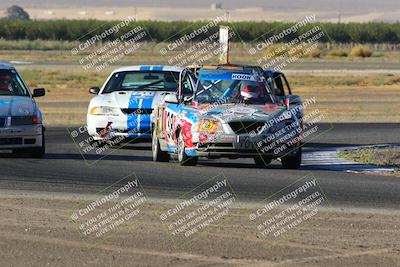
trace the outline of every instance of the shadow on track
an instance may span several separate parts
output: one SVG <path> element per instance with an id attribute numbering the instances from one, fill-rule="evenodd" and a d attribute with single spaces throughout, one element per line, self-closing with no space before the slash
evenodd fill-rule
<path id="1" fill-rule="evenodd" d="M 46 153 L 44 157 L 40 159 L 30 158 L 32 157 L 26 156 L 18 156 L 11 153 L 0 153 L 0 158 L 17 159 L 27 159 L 44 160 L 48 159 L 55 160 L 84 160 L 82 156 L 83 155 L 72 153 Z M 139 156 L 121 155 L 117 155 L 109 154 L 111 155 L 107 155 L 100 159 L 100 160 L 109 161 L 151 161 L 151 157 Z M 88 154 L 90 155 L 85 155 L 85 159 L 89 161 L 94 161 L 99 160 L 99 156 L 97 155 L 92 155 Z"/>

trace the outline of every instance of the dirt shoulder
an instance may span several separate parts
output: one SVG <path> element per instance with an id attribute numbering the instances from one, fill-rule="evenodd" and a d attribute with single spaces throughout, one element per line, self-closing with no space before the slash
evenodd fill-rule
<path id="1" fill-rule="evenodd" d="M 141 210 L 141 215 L 126 224 L 111 231 L 99 241 L 93 242 L 82 237 L 76 224 L 71 221 L 70 217 L 76 207 L 89 201 L 68 198 L 14 197 L 2 195 L 0 203 L 0 257 L 6 266 L 25 266 L 28 262 L 33 266 L 201 266 L 379 266 L 396 266 L 400 261 L 400 215 L 388 213 L 321 211 L 310 220 L 298 226 L 296 231 L 285 237 L 271 241 L 257 234 L 256 227 L 249 222 L 248 215 L 251 207 L 235 207 L 230 209 L 230 214 L 217 225 L 207 227 L 195 238 L 183 244 L 173 239 L 166 226 L 160 220 L 159 215 L 162 210 L 172 207 L 171 203 L 158 201 L 146 203 Z"/>

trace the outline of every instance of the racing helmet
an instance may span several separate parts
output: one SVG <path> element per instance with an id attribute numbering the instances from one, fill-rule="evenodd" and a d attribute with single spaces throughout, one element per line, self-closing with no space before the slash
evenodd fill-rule
<path id="1" fill-rule="evenodd" d="M 8 74 L 0 74 L 0 90 L 9 90 L 9 84 L 11 80 L 11 76 Z"/>
<path id="2" fill-rule="evenodd" d="M 261 97 L 262 95 L 262 86 L 257 82 L 242 82 L 241 87 L 240 93 L 243 98 L 246 99 L 256 99 Z"/>

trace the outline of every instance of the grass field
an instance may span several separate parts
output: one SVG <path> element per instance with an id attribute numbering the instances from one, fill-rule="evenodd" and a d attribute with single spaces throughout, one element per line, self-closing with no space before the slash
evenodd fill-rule
<path id="1" fill-rule="evenodd" d="M 380 148 L 365 148 L 353 150 L 347 150 L 341 151 L 340 156 L 346 159 L 352 160 L 358 162 L 380 166 L 392 166 L 400 168 L 400 147 L 390 147 Z"/>
<path id="2" fill-rule="evenodd" d="M 87 55 L 104 46 L 107 43 L 100 43 L 92 46 L 76 55 L 71 55 L 71 50 L 79 45 L 79 41 L 32 40 L 14 40 L 16 41 L 5 40 L 0 38 L 0 60 L 10 60 L 11 55 L 13 60 L 33 60 L 46 61 L 65 60 L 77 62 L 83 56 Z M 166 47 L 169 43 L 157 42 L 142 42 L 136 50 L 134 54 L 128 55 L 123 58 L 122 62 L 128 62 L 133 60 L 138 61 L 144 58 L 152 63 L 155 60 L 161 61 L 165 60 L 169 57 L 160 54 L 160 48 Z M 327 49 L 327 44 L 320 43 L 314 56 L 328 60 L 343 61 L 349 60 L 350 61 L 357 60 L 357 57 L 351 56 L 351 48 L 357 46 L 356 44 L 342 48 L 332 42 Z M 249 54 L 249 48 L 254 47 L 254 43 L 237 42 L 230 45 L 230 52 L 231 56 L 235 61 L 242 62 L 247 62 L 258 59 L 261 55 L 260 50 L 253 58 Z M 367 46 L 371 51 L 371 55 L 367 57 L 368 60 L 377 61 L 383 61 L 398 62 L 400 59 L 400 51 L 395 51 L 374 49 L 373 47 Z M 177 52 L 171 51 L 168 55 L 173 56 L 194 45 L 194 43 L 187 43 L 181 46 Z M 41 56 L 44 54 L 53 56 L 49 58 Z M 275 47 L 283 45 L 276 45 Z"/>
<path id="3" fill-rule="evenodd" d="M 400 177 L 400 147 L 381 147 L 363 148 L 355 149 L 343 150 L 339 152 L 339 156 L 344 159 L 362 163 L 367 164 L 385 167 L 393 167 L 394 169 L 393 171 L 385 172 L 381 172 L 381 174 L 395 176 Z"/>

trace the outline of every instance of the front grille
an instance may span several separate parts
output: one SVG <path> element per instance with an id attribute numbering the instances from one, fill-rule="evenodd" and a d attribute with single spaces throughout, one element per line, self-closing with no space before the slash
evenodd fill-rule
<path id="1" fill-rule="evenodd" d="M 251 133 L 255 134 L 259 134 L 263 129 L 265 125 L 265 122 L 249 121 L 235 121 L 233 122 L 229 122 L 229 125 L 235 133 L 236 134 L 238 135 L 243 134 L 251 134 Z"/>
<path id="2" fill-rule="evenodd" d="M 128 108 L 126 109 L 121 109 L 121 111 L 125 114 L 129 115 L 130 114 L 135 114 L 139 115 L 140 114 L 146 114 L 148 115 L 152 113 L 153 109 L 146 109 L 132 108 Z"/>
<path id="3" fill-rule="evenodd" d="M 22 138 L 0 138 L 0 145 L 18 145 L 22 144 Z"/>
<path id="4" fill-rule="evenodd" d="M 11 125 L 28 125 L 33 124 L 34 117 L 32 116 L 14 116 L 12 117 L 11 118 Z"/>
<path id="5" fill-rule="evenodd" d="M 5 127 L 7 122 L 7 118 L 1 117 L 0 118 L 0 128 L 1 128 Z"/>
<path id="6" fill-rule="evenodd" d="M 232 148 L 233 150 L 233 146 L 232 143 L 198 143 L 198 149 L 209 150 L 215 150 L 227 148 Z"/>

